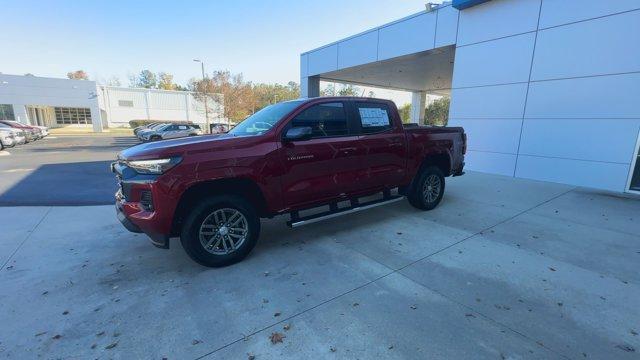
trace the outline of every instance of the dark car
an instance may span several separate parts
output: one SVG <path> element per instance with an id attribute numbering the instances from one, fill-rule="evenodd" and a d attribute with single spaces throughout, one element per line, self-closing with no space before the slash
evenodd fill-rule
<path id="1" fill-rule="evenodd" d="M 411 205 L 422 210 L 431 210 L 441 202 L 445 188 L 445 177 L 463 175 L 466 135 L 461 127 L 404 127 L 394 102 L 369 98 L 325 97 L 285 102 L 266 107 L 239 124 L 227 134 L 193 137 L 143 144 L 124 150 L 112 165 L 120 186 L 116 196 L 116 210 L 120 220 L 130 231 L 146 233 L 157 247 L 169 248 L 169 237 L 179 236 L 188 255 L 198 263 L 208 266 L 225 266 L 242 260 L 255 247 L 260 231 L 260 218 L 289 214 L 292 227 L 398 200 L 405 196 Z M 300 211 L 325 205 L 329 210 L 311 215 L 302 215 Z M 369 196 L 379 194 L 379 199 L 369 201 Z"/>

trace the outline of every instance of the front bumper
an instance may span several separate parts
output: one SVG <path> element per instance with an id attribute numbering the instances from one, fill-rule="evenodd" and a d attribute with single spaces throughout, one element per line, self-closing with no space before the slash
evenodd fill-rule
<path id="1" fill-rule="evenodd" d="M 173 202 L 167 197 L 162 184 L 158 181 L 159 177 L 155 175 L 140 175 L 124 164 L 114 162 L 112 169 L 118 180 L 119 188 L 115 195 L 115 201 L 116 215 L 125 228 L 134 233 L 145 233 L 151 240 L 152 244 L 160 248 L 168 249 L 171 230 Z M 151 207 L 143 199 L 143 195 L 151 196 Z"/>
<path id="2" fill-rule="evenodd" d="M 148 225 L 152 225 L 153 221 L 152 219 L 153 215 L 142 214 L 137 204 L 127 203 L 124 198 L 120 190 L 116 194 L 116 201 L 115 205 L 117 218 L 128 231 L 135 233 L 144 233 L 149 237 L 152 244 L 158 248 L 169 249 L 170 245 L 169 236 L 167 235 L 158 233 L 153 230 L 149 229 Z M 140 227 L 140 225 L 145 226 L 146 230 Z"/>

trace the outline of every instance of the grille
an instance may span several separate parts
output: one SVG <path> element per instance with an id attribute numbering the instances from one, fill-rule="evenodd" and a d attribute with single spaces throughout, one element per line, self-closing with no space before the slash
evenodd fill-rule
<path id="1" fill-rule="evenodd" d="M 148 211 L 153 211 L 153 206 L 152 195 L 150 191 L 142 191 L 141 194 L 140 203 L 143 208 L 144 209 Z"/>

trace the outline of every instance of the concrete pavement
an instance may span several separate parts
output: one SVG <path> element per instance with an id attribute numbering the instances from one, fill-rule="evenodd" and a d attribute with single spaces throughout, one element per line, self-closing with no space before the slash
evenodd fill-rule
<path id="1" fill-rule="evenodd" d="M 263 221 L 263 235 L 257 247 L 244 262 L 222 269 L 207 269 L 192 263 L 175 240 L 170 251 L 156 249 L 141 235 L 127 233 L 117 221 L 111 206 L 0 208 L 0 259 L 4 265 L 0 277 L 0 358 L 181 358 L 242 359 L 253 355 L 258 359 L 281 358 L 462 358 L 475 359 L 564 358 L 635 359 L 640 351 L 640 200 L 632 197 L 573 188 L 562 185 L 474 173 L 462 177 L 449 180 L 443 204 L 432 212 L 418 212 L 404 202 L 291 230 L 284 226 L 284 217 Z M 284 335 L 281 343 L 272 344 L 269 338 L 274 332 Z"/>

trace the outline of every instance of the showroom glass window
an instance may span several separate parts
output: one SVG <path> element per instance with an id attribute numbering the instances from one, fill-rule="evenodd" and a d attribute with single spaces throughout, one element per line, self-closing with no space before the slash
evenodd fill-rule
<path id="1" fill-rule="evenodd" d="M 55 112 L 56 122 L 59 124 L 91 124 L 92 122 L 90 108 L 76 108 L 60 107 L 56 107 Z"/>
<path id="2" fill-rule="evenodd" d="M 13 106 L 10 104 L 0 104 L 0 120 L 15 120 L 15 114 L 14 116 Z"/>
<path id="3" fill-rule="evenodd" d="M 290 127 L 311 127 L 313 131 L 312 137 L 316 138 L 342 136 L 349 134 L 347 123 L 347 118 L 345 108 L 343 102 L 334 102 L 332 103 L 326 103 L 315 105 L 305 110 L 296 116 L 291 122 Z"/>
<path id="4" fill-rule="evenodd" d="M 392 125 L 390 117 L 390 112 L 386 104 L 375 103 L 357 102 L 356 107 L 360 120 L 362 133 L 369 134 L 383 132 L 391 129 Z"/>

